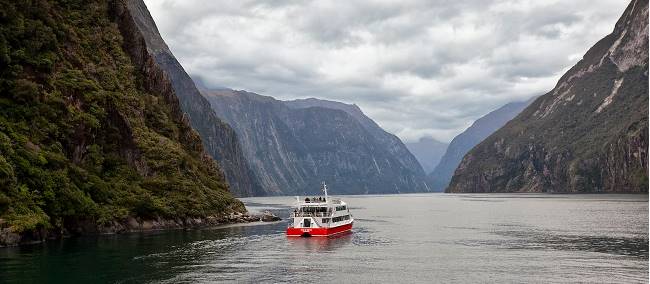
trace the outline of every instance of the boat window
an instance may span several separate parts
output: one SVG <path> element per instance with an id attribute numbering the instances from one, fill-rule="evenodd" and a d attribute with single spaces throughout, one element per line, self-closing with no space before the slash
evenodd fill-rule
<path id="1" fill-rule="evenodd" d="M 346 216 L 341 216 L 332 218 L 332 222 L 340 222 L 345 220 L 349 220 L 350 219 L 350 215 L 344 215 Z"/>
<path id="2" fill-rule="evenodd" d="M 311 227 L 311 220 L 309 219 L 303 219 L 303 227 Z"/>
<path id="3" fill-rule="evenodd" d="M 339 222 L 344 220 L 348 220 L 350 219 L 350 215 L 344 215 L 346 216 L 341 216 L 332 218 L 332 222 Z"/>
<path id="4" fill-rule="evenodd" d="M 346 210 L 347 207 L 345 205 L 343 206 L 338 206 L 336 207 L 336 211 L 341 211 Z"/>

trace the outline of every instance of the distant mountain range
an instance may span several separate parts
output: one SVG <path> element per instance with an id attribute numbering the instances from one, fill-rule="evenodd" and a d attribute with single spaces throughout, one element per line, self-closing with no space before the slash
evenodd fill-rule
<path id="1" fill-rule="evenodd" d="M 467 129 L 453 139 L 447 148 L 446 151 L 432 172 L 428 175 L 431 188 L 435 191 L 444 191 L 450 182 L 455 170 L 458 166 L 466 153 L 517 115 L 527 106 L 531 103 L 533 99 L 523 102 L 515 102 L 509 103 L 497 109 L 478 119 Z"/>
<path id="2" fill-rule="evenodd" d="M 467 153 L 458 167 L 447 190 L 449 192 L 648 192 L 648 0 L 633 0 L 616 24 L 613 32 L 595 44 L 580 61 L 562 76 L 553 90 L 537 99 L 515 118 Z"/>
<path id="3" fill-rule="evenodd" d="M 267 195 L 288 195 L 319 194 L 319 183 L 325 181 L 330 185 L 331 193 L 340 194 L 393 193 L 418 192 L 428 191 L 425 179 L 425 174 L 415 158 L 397 137 L 384 131 L 355 105 L 315 99 L 284 101 L 248 92 L 223 90 L 202 90 L 217 115 L 223 119 L 233 127 L 239 136 L 245 157 L 257 175 Z"/>
<path id="4" fill-rule="evenodd" d="M 431 173 L 435 168 L 444 154 L 449 144 L 441 142 L 433 138 L 429 137 L 421 137 L 418 141 L 414 142 L 410 142 L 404 143 L 409 150 L 416 158 L 422 167 L 425 173 Z"/>

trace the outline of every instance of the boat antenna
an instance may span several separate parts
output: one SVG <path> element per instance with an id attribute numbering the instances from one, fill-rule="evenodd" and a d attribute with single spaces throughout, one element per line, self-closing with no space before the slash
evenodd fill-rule
<path id="1" fill-rule="evenodd" d="M 323 180 L 322 185 L 322 189 L 324 193 L 325 197 L 325 202 L 329 201 L 328 200 L 327 186 Z"/>

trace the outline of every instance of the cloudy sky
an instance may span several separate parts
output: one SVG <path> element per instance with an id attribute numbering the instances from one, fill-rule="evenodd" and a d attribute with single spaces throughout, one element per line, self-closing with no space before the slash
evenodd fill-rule
<path id="1" fill-rule="evenodd" d="M 620 0 L 502 0 L 398 0 L 313 1 L 283 0 L 266 1 L 144 0 L 148 7 L 164 39 L 189 74 L 201 76 L 208 85 L 241 89 L 282 99 L 314 97 L 357 104 L 369 116 L 387 130 L 410 142 L 427 135 L 447 143 L 477 118 L 511 101 L 521 101 L 550 90 L 562 74 L 580 59 L 586 50 L 598 40 L 611 32 L 616 21 L 629 2 Z"/>

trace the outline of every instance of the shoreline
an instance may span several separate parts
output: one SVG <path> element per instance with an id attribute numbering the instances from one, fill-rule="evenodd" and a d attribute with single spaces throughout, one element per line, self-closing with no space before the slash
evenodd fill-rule
<path id="1" fill-rule="evenodd" d="M 67 228 L 62 229 L 58 231 L 43 229 L 18 233 L 14 232 L 9 228 L 4 228 L 0 229 L 0 249 L 19 246 L 40 244 L 49 241 L 53 241 L 72 238 L 82 236 L 96 236 L 167 231 L 174 230 L 190 230 L 213 229 L 243 226 L 250 226 L 276 223 L 282 221 L 281 218 L 268 211 L 256 213 L 232 213 L 222 216 L 210 216 L 199 218 L 187 218 L 165 219 L 161 218 L 144 220 L 140 218 L 129 217 L 120 221 L 112 221 L 108 224 L 100 225 L 96 224 L 92 221 L 79 221 Z"/>

